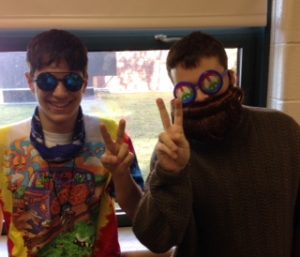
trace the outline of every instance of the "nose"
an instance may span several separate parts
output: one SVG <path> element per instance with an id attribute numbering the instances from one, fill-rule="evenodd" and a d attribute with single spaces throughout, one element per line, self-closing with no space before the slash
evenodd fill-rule
<path id="1" fill-rule="evenodd" d="M 197 89 L 197 95 L 195 99 L 195 101 L 200 102 L 201 102 L 208 99 L 210 96 L 204 93 L 199 89 Z"/>
<path id="2" fill-rule="evenodd" d="M 53 96 L 60 97 L 64 97 L 68 95 L 69 93 L 69 92 L 64 85 L 62 81 L 58 81 L 58 83 L 55 89 L 52 94 Z"/>

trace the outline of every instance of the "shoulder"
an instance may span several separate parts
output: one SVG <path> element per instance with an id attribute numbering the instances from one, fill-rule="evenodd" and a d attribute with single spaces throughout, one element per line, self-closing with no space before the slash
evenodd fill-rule
<path id="1" fill-rule="evenodd" d="M 30 131 L 31 125 L 31 118 L 29 119 L 23 120 L 19 122 L 13 123 L 3 126 L 0 127 L 0 140 L 1 144 L 6 143 L 13 140 L 24 137 L 24 136 L 28 136 Z"/>
<path id="2" fill-rule="evenodd" d="M 84 124 L 86 132 L 87 135 L 92 136 L 99 136 L 101 135 L 100 130 L 100 125 L 103 124 L 105 125 L 109 132 L 113 137 L 116 135 L 117 131 L 117 123 L 115 120 L 107 118 L 97 116 L 93 115 L 84 114 Z"/>
<path id="3" fill-rule="evenodd" d="M 268 131 L 268 133 L 275 134 L 278 136 L 285 136 L 288 138 L 294 137 L 299 138 L 300 136 L 300 126 L 294 118 L 287 114 L 281 111 L 267 108 L 259 107 L 255 107 L 243 106 L 243 110 L 246 117 L 247 116 L 251 124 L 258 129 L 263 129 L 264 131 Z"/>
<path id="4" fill-rule="evenodd" d="M 23 128 L 27 128 L 31 126 L 31 118 L 23 120 L 22 120 L 18 122 L 12 123 L 6 125 L 0 126 L 0 132 L 12 130 L 16 128 L 18 128 L 18 130 Z"/>
<path id="5" fill-rule="evenodd" d="M 117 126 L 117 124 L 115 120 L 108 118 L 101 117 L 93 115 L 84 114 L 84 121 L 86 125 L 86 126 L 91 125 L 98 125 L 103 124 L 107 126 L 109 130 L 110 129 L 115 129 Z"/>
<path id="6" fill-rule="evenodd" d="M 244 112 L 248 114 L 251 117 L 257 120 L 261 120 L 267 122 L 274 122 L 278 123 L 282 122 L 284 124 L 294 124 L 294 125 L 299 127 L 299 124 L 295 121 L 296 120 L 284 112 L 277 110 L 268 108 L 260 107 L 243 106 Z"/>

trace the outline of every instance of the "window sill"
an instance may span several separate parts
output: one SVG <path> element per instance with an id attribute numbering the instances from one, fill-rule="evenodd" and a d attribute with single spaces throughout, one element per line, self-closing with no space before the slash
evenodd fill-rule
<path id="1" fill-rule="evenodd" d="M 145 246 L 140 243 L 133 233 L 131 227 L 119 227 L 119 239 L 121 250 L 121 256 L 124 257 L 170 257 L 172 252 L 173 251 L 169 251 L 165 253 L 161 254 L 157 254 L 153 253 L 146 248 Z"/>

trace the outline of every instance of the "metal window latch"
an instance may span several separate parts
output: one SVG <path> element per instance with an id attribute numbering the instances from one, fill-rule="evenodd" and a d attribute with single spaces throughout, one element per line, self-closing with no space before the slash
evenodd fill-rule
<path id="1" fill-rule="evenodd" d="M 168 37 L 167 35 L 163 34 L 158 34 L 154 36 L 155 40 L 162 41 L 160 42 L 166 43 L 170 43 L 175 42 L 181 39 L 181 37 Z"/>

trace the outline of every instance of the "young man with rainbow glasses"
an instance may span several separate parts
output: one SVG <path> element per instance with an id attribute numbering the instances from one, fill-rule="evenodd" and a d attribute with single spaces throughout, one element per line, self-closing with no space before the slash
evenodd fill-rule
<path id="1" fill-rule="evenodd" d="M 176 249 L 173 257 L 300 257 L 300 127 L 292 118 L 278 111 L 242 105 L 242 90 L 235 83 L 233 71 L 228 71 L 226 53 L 222 44 L 212 36 L 199 32 L 193 32 L 177 42 L 171 47 L 167 59 L 167 69 L 174 86 L 174 99 L 172 103 L 172 112 L 170 117 L 161 98 L 156 100 L 164 130 L 160 135 L 152 158 L 151 172 L 147 181 L 146 190 L 134 219 L 133 230 L 141 242 L 154 252 L 164 252 L 172 248 Z"/>
<path id="2" fill-rule="evenodd" d="M 118 224 L 116 219 L 113 199 L 109 193 L 113 187 L 116 199 L 123 210 L 132 218 L 142 194 L 143 181 L 130 139 L 125 132 L 125 121 L 121 120 L 117 126 L 114 121 L 86 115 L 82 111 L 80 104 L 86 89 L 88 76 L 87 71 L 88 60 L 86 48 L 76 36 L 66 31 L 53 29 L 39 34 L 32 39 L 27 48 L 27 59 L 30 69 L 26 76 L 31 91 L 36 97 L 38 104 L 31 119 L 0 129 L 0 154 L 1 158 L 0 181 L 0 209 L 3 213 L 7 232 L 9 257 L 41 257 L 58 256 L 71 257 L 76 256 L 89 257 L 119 257 L 120 253 L 117 231 Z"/>

